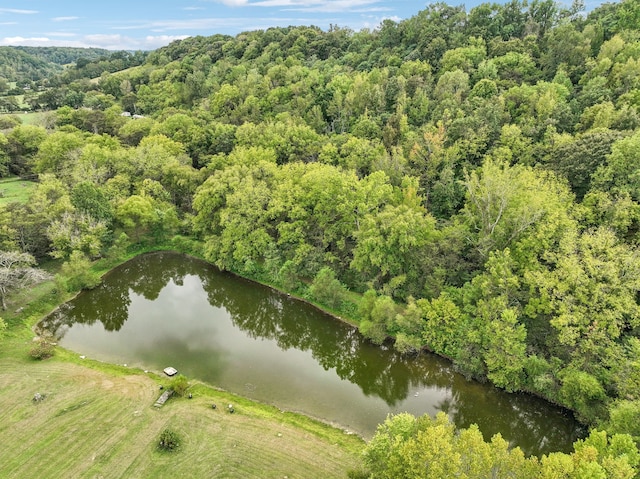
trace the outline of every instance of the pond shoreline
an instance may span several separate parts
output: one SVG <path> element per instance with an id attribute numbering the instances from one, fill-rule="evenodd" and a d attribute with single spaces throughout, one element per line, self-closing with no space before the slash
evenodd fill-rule
<path id="1" fill-rule="evenodd" d="M 436 389 L 428 389 L 434 391 L 441 390 L 445 395 L 442 400 L 454 393 L 454 416 L 458 414 L 456 410 L 461 407 L 465 408 L 461 412 L 463 417 L 475 418 L 475 411 L 469 415 L 470 411 L 463 413 L 463 411 L 470 408 L 477 409 L 477 406 L 472 406 L 472 403 L 466 402 L 470 399 L 463 399 L 463 396 L 458 395 L 464 391 L 474 391 L 472 395 L 479 395 L 473 401 L 474 403 L 479 401 L 479 403 L 488 405 L 480 407 L 493 407 L 489 405 L 493 401 L 500 403 L 508 404 L 513 403 L 517 410 L 523 412 L 517 415 L 523 415 L 521 420 L 513 417 L 509 420 L 503 418 L 496 422 L 495 417 L 489 422 L 495 422 L 495 426 L 488 427 L 492 434 L 504 431 L 504 435 L 510 436 L 518 429 L 499 429 L 499 424 L 511 421 L 517 421 L 511 424 L 514 425 L 524 418 L 533 417 L 532 415 L 540 414 L 540 412 L 535 412 L 540 408 L 542 403 L 547 405 L 553 409 L 554 413 L 548 412 L 554 417 L 564 417 L 573 420 L 564 408 L 560 413 L 560 408 L 554 407 L 548 402 L 527 393 L 507 394 L 504 391 L 489 384 L 484 384 L 476 381 L 464 379 L 460 376 L 454 383 L 449 383 L 454 377 L 453 375 L 450 380 L 445 378 L 454 373 L 450 361 L 442 357 L 426 351 L 412 357 L 405 356 L 393 351 L 389 343 L 381 347 L 364 340 L 353 323 L 320 307 L 312 302 L 281 290 L 270 285 L 256 280 L 252 278 L 247 278 L 232 272 L 222 271 L 214 265 L 208 262 L 203 260 L 195 255 L 179 252 L 169 249 L 163 249 L 150 252 L 146 252 L 133 256 L 132 260 L 138 259 L 139 262 L 120 271 L 126 272 L 127 277 L 132 274 L 132 278 L 136 278 L 138 274 L 143 274 L 136 280 L 132 284 L 136 285 L 133 291 L 138 295 L 143 294 L 147 296 L 144 292 L 144 288 L 147 283 L 146 277 L 151 281 L 151 296 L 156 297 L 165 284 L 169 285 L 172 284 L 171 288 L 181 288 L 184 282 L 188 283 L 192 287 L 199 276 L 202 278 L 208 277 L 206 271 L 216 272 L 211 280 L 207 280 L 207 282 L 209 294 L 214 294 L 215 296 L 209 298 L 207 308 L 215 304 L 216 308 L 223 306 L 219 301 L 232 293 L 224 292 L 226 287 L 237 288 L 241 288 L 237 291 L 242 291 L 242 293 L 235 302 L 232 311 L 234 315 L 241 314 L 233 321 L 239 321 L 243 329 L 250 326 L 252 321 L 251 316 L 244 318 L 242 313 L 237 308 L 250 303 L 256 303 L 255 305 L 258 309 L 260 316 L 265 314 L 263 308 L 273 304 L 279 308 L 284 308 L 284 312 L 289 311 L 284 315 L 287 317 L 292 314 L 296 315 L 300 314 L 310 314 L 311 309 L 316 312 L 310 316 L 320 315 L 323 319 L 322 322 L 330 319 L 335 325 L 341 324 L 342 328 L 329 327 L 329 323 L 323 323 L 322 329 L 317 332 L 313 332 L 314 330 L 310 328 L 313 321 L 307 327 L 306 320 L 298 323 L 299 319 L 288 319 L 287 321 L 294 320 L 293 324 L 297 324 L 295 331 L 289 332 L 281 331 L 284 319 L 275 316 L 271 319 L 270 313 L 266 312 L 267 316 L 260 319 L 258 324 L 260 332 L 265 328 L 277 333 L 275 337 L 269 338 L 268 340 L 284 341 L 284 347 L 289 348 L 292 340 L 294 345 L 302 340 L 303 350 L 308 351 L 304 354 L 311 354 L 314 358 L 314 362 L 319 361 L 327 372 L 333 371 L 333 367 L 338 367 L 338 370 L 341 370 L 340 376 L 344 379 L 348 377 L 361 378 L 353 385 L 357 385 L 361 390 L 360 394 L 364 393 L 367 395 L 374 393 L 373 398 L 381 398 L 388 402 L 389 406 L 385 406 L 385 409 L 389 408 L 389 413 L 396 413 L 405 411 L 403 404 L 408 404 L 415 403 L 410 409 L 405 409 L 415 415 L 420 415 L 428 412 L 432 417 L 437 410 L 441 410 L 441 406 L 435 406 L 438 408 L 432 411 L 432 406 L 428 406 L 426 411 L 423 406 L 418 405 L 423 404 L 428 405 L 423 401 L 428 401 L 428 397 L 434 393 L 429 393 L 428 390 L 421 390 L 425 387 L 430 388 L 436 387 Z M 237 384 L 232 387 L 228 381 L 228 377 L 221 383 L 216 371 L 218 366 L 212 365 L 207 366 L 208 363 L 203 363 L 197 372 L 191 367 L 187 367 L 179 362 L 177 355 L 176 360 L 172 359 L 162 361 L 163 366 L 172 365 L 177 367 L 185 376 L 196 378 L 201 381 L 212 386 L 229 391 L 233 391 L 234 394 L 239 394 L 263 404 L 272 405 L 280 409 L 288 411 L 297 411 L 311 418 L 322 421 L 324 423 L 340 429 L 344 431 L 354 431 L 361 437 L 371 437 L 373 424 L 362 429 L 362 425 L 357 419 L 354 423 L 351 411 L 346 411 L 347 416 L 344 416 L 345 411 L 337 415 L 331 412 L 327 413 L 323 408 L 317 409 L 308 406 L 301 406 L 309 399 L 305 399 L 300 403 L 299 398 L 311 394 L 314 396 L 313 401 L 333 402 L 339 404 L 343 401 L 336 396 L 329 398 L 321 399 L 327 391 L 323 391 L 316 397 L 315 393 L 308 391 L 304 394 L 302 391 L 292 392 L 287 397 L 295 401 L 286 400 L 283 403 L 281 399 L 277 399 L 278 396 L 264 395 L 265 387 L 270 388 L 262 383 L 256 378 L 245 378 L 244 374 L 255 374 L 250 372 L 253 367 L 250 363 L 241 362 L 243 370 L 239 372 L 239 376 L 236 379 Z M 99 357 L 104 361 L 114 364 L 130 363 L 139 366 L 143 364 L 145 365 L 144 369 L 152 369 L 150 370 L 162 369 L 159 364 L 155 363 L 152 365 L 147 362 L 141 362 L 128 354 L 131 350 L 131 345 L 125 347 L 127 354 L 120 355 L 117 349 L 108 349 L 114 356 L 96 356 L 91 350 L 89 344 L 84 339 L 80 342 L 75 338 L 76 344 L 86 344 L 87 347 L 72 347 L 68 350 L 83 352 L 78 354 L 85 354 L 90 357 Z M 380 362 L 380 366 L 376 366 L 372 369 L 371 359 L 364 358 L 354 357 L 348 360 L 348 365 L 342 362 L 340 354 L 342 354 L 346 351 L 351 351 L 355 344 L 356 338 L 360 338 L 356 341 L 361 344 L 369 344 L 367 349 L 372 351 L 366 355 L 373 354 L 380 359 L 374 360 Z M 394 370 L 401 365 L 402 368 L 409 368 L 414 371 L 412 375 L 415 379 L 404 379 L 397 385 L 407 384 L 394 393 L 386 390 L 390 387 L 397 388 L 393 384 L 399 380 L 388 375 L 391 371 L 382 372 L 390 367 Z M 324 348 L 329 348 L 326 353 L 316 349 L 326 340 L 322 338 L 326 335 L 328 331 L 335 331 L 329 333 L 335 340 L 339 341 L 340 346 L 337 351 L 333 351 L 334 347 L 330 346 L 321 346 Z M 116 278 L 112 278 L 111 285 L 117 284 L 116 289 L 117 293 L 115 297 L 119 298 L 129 289 L 128 282 L 120 276 Z M 93 316 L 90 310 L 86 310 L 86 306 L 81 306 L 80 314 L 84 317 L 95 317 L 92 321 L 100 320 L 103 324 L 105 320 L 110 321 L 109 316 L 105 318 L 100 314 Z M 120 320 L 115 323 L 118 330 L 126 319 L 126 311 L 128 310 L 131 300 L 129 299 L 122 305 L 116 308 L 124 311 L 125 316 Z M 98 296 L 93 295 L 93 301 L 90 296 L 81 301 L 82 304 L 89 304 L 95 302 L 97 298 L 101 297 L 103 302 L 106 294 L 104 292 L 97 292 Z M 548 432 L 544 432 L 544 436 L 550 435 L 557 438 L 560 432 L 565 430 L 566 425 L 555 430 L 556 426 L 548 426 L 554 428 Z M 188 330 L 192 321 L 185 316 L 186 323 L 183 321 L 180 322 L 181 333 L 188 334 Z M 243 391 L 248 383 L 254 388 L 256 384 L 259 392 L 257 395 L 250 392 L 247 396 Z M 108 281 L 111 276 L 119 265 L 114 266 L 116 267 L 111 268 L 102 275 L 103 283 Z M 309 374 L 315 375 L 318 373 L 313 373 L 313 367 L 310 363 L 308 366 L 304 366 L 302 376 Z M 69 320 L 65 316 L 55 320 L 52 324 L 73 324 L 68 322 Z M 140 305 L 136 302 L 142 300 L 142 296 L 134 296 L 141 299 L 136 299 L 134 310 L 138 311 L 135 316 L 139 318 L 140 310 Z M 386 414 L 380 416 L 377 412 L 375 423 L 376 426 L 383 421 Z M 485 417 L 478 423 L 484 431 L 487 426 L 487 418 Z M 199 333 L 198 335 L 205 342 L 215 341 L 215 338 L 206 339 L 209 336 Z M 180 272 L 177 278 L 177 284 L 170 280 L 173 274 L 171 271 Z M 566 431 L 568 435 L 564 437 L 572 440 L 576 439 L 575 432 Z M 181 300 L 184 306 L 193 304 L 194 301 L 188 300 Z M 176 314 L 181 315 L 188 313 L 189 307 L 185 310 L 182 306 L 181 312 Z M 203 265 L 193 270 L 189 263 Z M 105 291 L 113 291 L 113 286 L 107 286 L 105 283 Z M 244 346 L 239 349 L 249 350 L 253 349 L 253 346 Z M 459 427 L 468 427 L 469 423 L 456 424 Z M 431 372 L 427 369 L 422 372 L 424 367 L 432 368 L 437 368 Z M 426 366 L 426 362 L 437 361 L 431 366 Z M 363 405 L 355 406 L 359 402 L 354 402 L 351 407 L 359 408 Z M 226 286 L 221 286 L 227 284 L 225 277 L 232 281 Z M 260 339 L 262 333 L 257 333 L 256 338 Z M 208 372 L 203 374 L 202 368 L 206 368 Z M 374 383 L 379 385 L 374 386 L 374 391 L 370 390 Z M 108 323 L 112 325 L 107 329 L 111 330 L 114 327 L 112 323 Z M 260 354 L 257 349 L 252 355 Z M 171 293 L 171 297 L 176 297 L 176 293 Z M 280 394 L 285 394 L 286 389 L 283 389 Z M 347 400 L 346 404 L 350 404 L 353 400 Z M 561 449 L 565 449 L 569 445 L 561 446 Z M 516 435 L 521 436 L 523 432 L 518 432 Z M 258 366 L 258 368 L 265 367 L 266 364 Z M 162 254 L 169 255 L 162 259 Z M 154 255 L 158 255 L 157 259 L 152 258 Z M 390 392 L 393 396 L 386 397 Z M 516 444 L 522 445 L 517 439 Z M 73 297 L 78 299 L 78 293 Z M 250 333 L 252 338 L 256 333 Z M 511 417 L 511 412 L 505 417 Z M 251 290 L 256 287 L 260 288 L 257 290 Z M 530 432 L 524 432 L 525 435 L 532 433 Z M 281 299 L 267 299 L 268 297 Z M 273 387 L 279 388 L 282 386 L 277 386 L 273 385 Z M 207 318 L 209 313 L 204 313 Z M 203 316 L 203 313 L 199 313 L 199 316 Z M 355 353 L 359 356 L 363 353 Z M 462 399 L 463 403 L 457 403 Z M 120 299 L 116 300 L 119 305 Z M 136 330 L 140 331 L 139 325 Z M 335 404 L 329 407 L 336 407 Z M 303 304 L 306 308 L 301 308 Z M 68 344 L 63 344 L 66 348 Z M 419 382 L 414 384 L 414 380 Z M 387 380 L 392 382 L 387 384 Z M 410 384 L 405 382 L 410 380 Z M 396 407 L 391 406 L 396 403 Z M 530 427 L 526 425 L 526 430 Z M 345 365 L 348 369 L 344 370 Z M 249 369 L 248 373 L 244 370 Z M 441 374 L 442 378 L 438 379 Z M 164 272 L 167 267 L 166 274 Z M 214 303 L 210 303 L 213 299 Z M 109 314 L 112 313 L 111 308 Z M 453 387 L 453 391 L 449 390 Z M 415 409 L 417 405 L 419 409 Z M 478 422 L 474 419 L 474 423 Z M 111 300 L 106 300 L 111 303 Z M 171 338 L 170 342 L 174 341 Z M 510 397 L 513 399 L 506 399 Z M 338 331 L 344 331 L 339 333 Z M 138 336 L 141 334 L 138 332 Z M 125 264 L 126 262 L 120 263 Z M 329 354 L 329 356 L 324 355 Z M 394 395 L 399 394 L 399 396 Z"/>
<path id="2" fill-rule="evenodd" d="M 264 282 L 257 279 L 245 276 L 233 271 L 222 270 L 212 263 L 201 257 L 187 253 L 170 250 L 160 250 L 142 254 L 150 254 L 162 252 L 175 253 L 203 261 L 220 271 L 234 276 L 239 279 L 268 288 L 278 293 L 306 304 L 329 316 L 341 322 L 354 328 L 359 334 L 358 327 L 359 323 L 355 320 L 341 316 L 317 303 L 303 297 L 282 289 L 270 283 Z M 526 395 L 540 399 L 555 407 L 563 410 L 566 415 L 570 416 L 578 422 L 585 430 L 584 436 L 589 425 L 580 422 L 575 416 L 574 411 L 533 391 L 523 390 L 509 392 L 495 385 L 485 378 L 479 379 L 474 377 L 470 377 L 462 373 L 468 381 L 472 381 L 482 384 L 489 384 L 496 389 L 507 392 L 509 394 L 521 394 Z M 408 357 L 418 357 L 426 354 L 435 356 L 446 360 L 455 368 L 453 358 L 443 354 L 438 353 L 428 348 L 428 346 L 423 346 L 420 350 L 409 354 L 404 355 Z M 388 336 L 383 344 L 391 345 L 395 341 L 395 337 Z"/>

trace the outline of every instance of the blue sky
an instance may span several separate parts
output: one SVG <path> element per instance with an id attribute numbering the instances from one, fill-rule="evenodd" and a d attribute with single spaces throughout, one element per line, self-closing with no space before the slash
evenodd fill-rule
<path id="1" fill-rule="evenodd" d="M 410 0 L 194 0 L 188 1 L 146 0 L 0 0 L 0 45 L 59 46 L 96 47 L 118 50 L 156 49 L 174 40 L 196 35 L 206 36 L 221 33 L 233 35 L 248 30 L 264 29 L 272 26 L 313 25 L 326 29 L 332 24 L 353 29 L 374 28 L 387 17 L 397 21 L 410 17 L 426 6 L 430 2 Z M 465 4 L 468 10 L 482 0 L 448 2 L 453 5 Z"/>

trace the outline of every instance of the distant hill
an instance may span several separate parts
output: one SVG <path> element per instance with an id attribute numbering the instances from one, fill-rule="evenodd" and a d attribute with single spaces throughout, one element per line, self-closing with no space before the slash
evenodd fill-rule
<path id="1" fill-rule="evenodd" d="M 10 82 L 22 83 L 32 81 L 36 81 L 47 78 L 59 73 L 63 70 L 63 65 L 74 63 L 81 59 L 86 62 L 108 57 L 114 53 L 107 50 L 94 48 L 48 47 L 0 46 L 0 77 Z"/>
<path id="2" fill-rule="evenodd" d="M 18 46 L 16 47 L 11 47 L 41 59 L 47 62 L 59 65 L 64 65 L 74 63 L 81 58 L 91 61 L 103 57 L 109 57 L 113 52 L 109 50 L 97 48 L 84 48 L 62 47 L 38 47 Z"/>
<path id="3" fill-rule="evenodd" d="M 61 71 L 63 66 L 47 61 L 15 47 L 0 47 L 0 77 L 10 82 L 16 82 L 21 83 L 29 81 L 36 81 L 45 78 Z"/>

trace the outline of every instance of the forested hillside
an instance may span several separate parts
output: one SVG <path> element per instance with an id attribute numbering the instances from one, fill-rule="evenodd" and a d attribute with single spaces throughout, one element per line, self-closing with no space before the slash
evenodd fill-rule
<path id="1" fill-rule="evenodd" d="M 392 336 L 398 349 L 410 355 L 426 349 L 448 357 L 466 375 L 512 391 L 528 391 L 573 410 L 582 422 L 640 438 L 640 1 L 605 4 L 587 15 L 546 0 L 528 3 L 514 0 L 504 5 L 484 4 L 470 10 L 437 3 L 400 22 L 386 21 L 375 31 L 306 27 L 273 28 L 236 35 L 187 38 L 151 53 L 142 65 L 99 77 L 98 84 L 76 79 L 59 87 L 75 101 L 54 104 L 53 127 L 17 126 L 0 135 L 4 173 L 41 175 L 39 184 L 29 204 L 11 203 L 0 211 L 0 241 L 4 249 L 18 249 L 42 259 L 51 256 L 67 260 L 71 272 L 82 261 L 108 255 L 130 243 L 157 242 L 198 253 L 216 265 L 299 294 L 358 321 L 361 332 L 378 343 Z"/>
<path id="2" fill-rule="evenodd" d="M 16 46 L 15 49 L 26 53 L 35 57 L 40 58 L 48 62 L 60 65 L 68 65 L 76 62 L 80 59 L 84 59 L 87 61 L 96 60 L 102 57 L 109 57 L 113 52 L 99 48 L 86 48 L 64 47 L 38 47 Z"/>
<path id="3" fill-rule="evenodd" d="M 102 49 L 92 48 L 50 47 L 19 47 L 0 47 L 0 112 L 49 110 L 68 105 L 76 108 L 83 106 L 105 108 L 113 103 L 90 102 L 84 103 L 84 93 L 92 89 L 91 80 L 97 79 L 104 73 L 112 73 L 142 64 L 148 53 L 139 51 L 134 52 L 120 51 L 114 52 Z"/>
<path id="4" fill-rule="evenodd" d="M 10 47 L 0 46 L 0 77 L 6 82 L 16 82 L 21 84 L 42 79 L 53 75 L 61 70 L 61 66 L 50 62 L 38 56 L 32 55 L 25 51 L 14 47 Z M 6 91 L 6 83 L 0 91 Z"/>
<path id="5" fill-rule="evenodd" d="M 57 73 L 62 72 L 62 66 L 74 63 L 81 59 L 85 63 L 110 57 L 113 53 L 107 50 L 95 48 L 51 47 L 0 46 L 0 77 L 7 81 L 21 83 L 41 80 L 47 78 L 52 78 Z"/>

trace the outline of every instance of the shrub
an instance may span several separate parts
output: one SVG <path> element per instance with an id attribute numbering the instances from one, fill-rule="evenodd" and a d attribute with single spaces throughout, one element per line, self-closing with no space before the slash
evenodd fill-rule
<path id="1" fill-rule="evenodd" d="M 171 381 L 170 385 L 170 389 L 174 391 L 174 393 L 180 396 L 184 396 L 187 390 L 190 386 L 188 380 L 185 376 L 180 374 L 174 377 Z"/>
<path id="2" fill-rule="evenodd" d="M 64 263 L 61 269 L 61 274 L 55 279 L 58 287 L 65 287 L 68 292 L 84 289 L 91 289 L 98 285 L 101 281 L 99 275 L 91 270 L 91 263 L 81 251 L 73 251 L 68 261 Z"/>
<path id="3" fill-rule="evenodd" d="M 345 295 L 346 290 L 343 284 L 337 279 L 333 270 L 327 267 L 320 270 L 314 279 L 313 283 L 310 288 L 310 292 L 313 298 L 322 303 L 336 310 L 341 304 Z"/>
<path id="4" fill-rule="evenodd" d="M 52 357 L 54 353 L 54 348 L 55 344 L 52 337 L 49 333 L 45 333 L 38 337 L 29 354 L 33 359 L 40 360 L 46 359 Z"/>
<path id="5" fill-rule="evenodd" d="M 180 441 L 179 437 L 176 432 L 168 428 L 163 430 L 159 437 L 158 448 L 163 451 L 173 451 L 177 449 L 180 445 Z"/>

